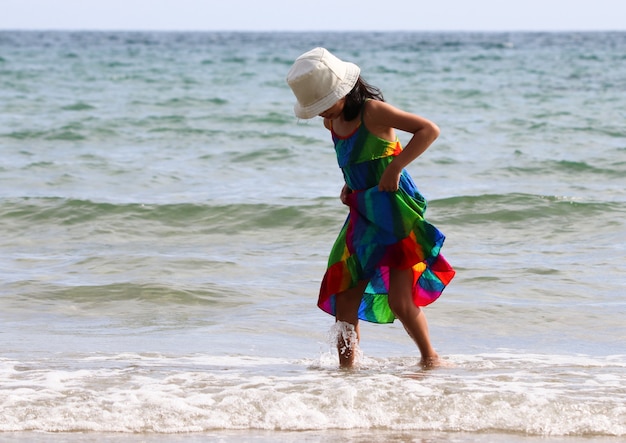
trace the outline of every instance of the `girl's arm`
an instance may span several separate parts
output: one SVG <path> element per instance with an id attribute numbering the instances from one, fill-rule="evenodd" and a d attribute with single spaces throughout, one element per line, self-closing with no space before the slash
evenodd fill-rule
<path id="1" fill-rule="evenodd" d="M 385 102 L 372 100 L 367 102 L 364 112 L 364 120 L 370 132 L 379 137 L 388 140 L 396 140 L 394 128 L 414 134 L 411 140 L 407 143 L 402 152 L 393 159 L 384 172 L 379 182 L 379 191 L 397 191 L 402 170 L 425 151 L 439 135 L 440 131 L 437 125 L 431 121 L 417 115 L 400 110 Z"/>

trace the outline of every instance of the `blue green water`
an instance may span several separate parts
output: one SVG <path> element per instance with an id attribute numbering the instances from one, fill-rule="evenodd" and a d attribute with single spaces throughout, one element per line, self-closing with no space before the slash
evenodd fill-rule
<path id="1" fill-rule="evenodd" d="M 0 425 L 0 439 L 30 431 L 110 432 L 132 441 L 134 433 L 156 437 L 191 431 L 201 438 L 277 438 L 327 441 L 331 432 L 382 433 L 380 439 L 406 441 L 406 432 L 453 441 L 496 438 L 489 433 L 556 438 L 616 438 L 626 436 L 626 273 L 626 33 L 128 33 L 0 32 Z M 342 184 L 330 138 L 319 119 L 299 122 L 292 113 L 294 99 L 284 80 L 292 61 L 318 44 L 361 66 L 363 77 L 382 89 L 388 102 L 431 119 L 443 130 L 439 140 L 408 168 L 429 203 L 428 218 L 448 236 L 442 252 L 459 273 L 439 301 L 426 309 L 434 345 L 450 366 L 424 374 L 415 368 L 420 356 L 400 325 L 363 325 L 361 369 L 349 375 L 339 371 L 327 335 L 334 320 L 316 308 L 317 293 L 330 248 L 346 214 L 338 197 Z"/>

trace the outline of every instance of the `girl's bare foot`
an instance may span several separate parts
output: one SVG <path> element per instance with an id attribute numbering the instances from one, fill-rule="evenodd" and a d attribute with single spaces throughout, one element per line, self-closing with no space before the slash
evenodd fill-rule
<path id="1" fill-rule="evenodd" d="M 437 368 L 441 366 L 441 362 L 438 355 L 436 354 L 433 356 L 427 357 L 423 357 L 420 361 L 420 366 L 424 369 L 433 369 Z"/>

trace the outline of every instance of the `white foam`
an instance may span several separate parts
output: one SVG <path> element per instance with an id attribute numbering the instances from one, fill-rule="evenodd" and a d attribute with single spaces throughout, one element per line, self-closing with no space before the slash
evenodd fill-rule
<path id="1" fill-rule="evenodd" d="M 502 353 L 483 355 L 456 355 L 448 358 L 449 366 L 431 371 L 419 370 L 418 358 L 377 359 L 364 357 L 358 369 L 346 372 L 337 370 L 336 355 L 322 354 L 319 359 L 295 360 L 243 356 L 192 355 L 181 357 L 147 354 L 92 355 L 67 357 L 57 360 L 28 361 L 0 360 L 0 431 L 89 431 L 139 433 L 171 433 L 245 429 L 276 430 L 378 429 L 428 431 L 507 432 L 540 435 L 589 435 L 626 436 L 626 357 L 609 357 L 518 355 Z"/>

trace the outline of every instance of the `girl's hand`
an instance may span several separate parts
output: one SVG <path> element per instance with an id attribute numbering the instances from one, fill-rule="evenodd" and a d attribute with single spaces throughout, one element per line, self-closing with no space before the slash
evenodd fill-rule
<path id="1" fill-rule="evenodd" d="M 342 189 L 340 194 L 340 198 L 341 202 L 345 205 L 348 205 L 348 195 L 353 191 L 347 186 L 349 185 L 345 184 Z"/>
<path id="2" fill-rule="evenodd" d="M 395 167 L 392 161 L 386 168 L 382 175 L 378 185 L 378 190 L 384 192 L 396 192 L 399 188 L 399 183 L 402 170 Z"/>

